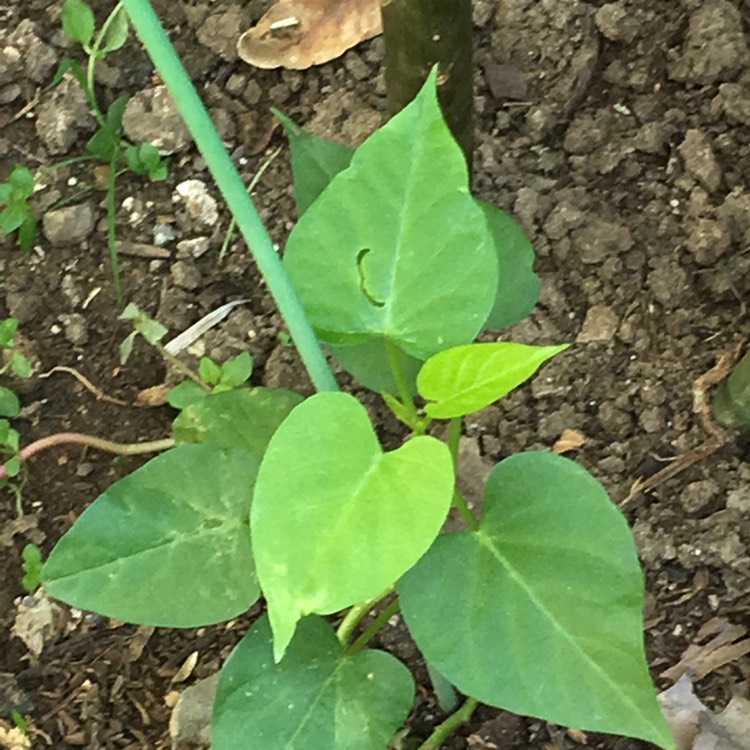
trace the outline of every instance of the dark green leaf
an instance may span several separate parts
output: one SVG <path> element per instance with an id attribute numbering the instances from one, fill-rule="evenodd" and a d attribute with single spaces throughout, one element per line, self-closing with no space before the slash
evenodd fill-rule
<path id="1" fill-rule="evenodd" d="M 317 616 L 303 619 L 284 659 L 280 664 L 273 664 L 272 639 L 268 620 L 265 614 L 251 629 L 230 655 L 221 671 L 214 707 L 212 734 L 212 750 L 246 750 L 250 747 L 292 750 L 385 750 L 393 734 L 409 715 L 414 697 L 414 681 L 407 668 L 391 655 L 383 651 L 365 650 L 350 658 L 344 654 L 330 625 Z"/>
<path id="2" fill-rule="evenodd" d="M 105 162 L 110 162 L 117 152 L 120 146 L 120 137 L 114 128 L 108 124 L 104 124 L 91 136 L 86 145 L 87 151 L 98 159 Z"/>
<path id="3" fill-rule="evenodd" d="M 182 445 L 157 457 L 110 487 L 89 506 L 54 548 L 43 568 L 42 579 L 48 593 L 72 605 L 127 621 L 157 626 L 192 627 L 211 624 L 237 616 L 253 604 L 259 595 L 251 552 L 248 517 L 259 460 L 242 450 L 226 452 L 210 445 Z"/>
<path id="4" fill-rule="evenodd" d="M 282 124 L 289 139 L 292 153 L 292 166 L 295 200 L 297 205 L 298 217 L 302 216 L 309 207 L 328 185 L 334 176 L 348 167 L 354 153 L 354 149 L 346 145 L 319 137 L 303 129 L 279 111 L 271 109 Z"/>
<path id="5" fill-rule="evenodd" d="M 18 240 L 21 250 L 27 252 L 32 249 L 38 233 L 38 223 L 35 217 L 29 213 L 24 220 L 18 229 Z"/>
<path id="6" fill-rule="evenodd" d="M 533 268 L 535 258 L 532 244 L 518 223 L 506 213 L 497 207 L 484 201 L 478 200 L 478 204 L 483 210 L 493 237 L 499 263 L 498 285 L 494 304 L 485 324 L 485 328 L 506 328 L 518 322 L 530 314 L 536 304 L 539 295 L 540 281 Z"/>

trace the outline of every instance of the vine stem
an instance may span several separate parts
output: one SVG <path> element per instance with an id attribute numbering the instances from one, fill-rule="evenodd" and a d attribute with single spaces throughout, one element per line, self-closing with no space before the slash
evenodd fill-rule
<path id="1" fill-rule="evenodd" d="M 82 433 L 68 432 L 62 432 L 44 437 L 26 446 L 17 454 L 20 461 L 26 461 L 41 451 L 52 447 L 69 444 L 76 444 L 119 455 L 138 455 L 163 451 L 175 446 L 175 440 L 170 438 L 140 443 L 119 443 Z M 8 477 L 6 466 L 2 465 L 0 469 L 0 480 Z"/>
<path id="2" fill-rule="evenodd" d="M 345 647 L 348 641 L 358 624 L 367 613 L 380 601 L 393 592 L 394 588 L 390 587 L 378 596 L 372 599 L 353 606 L 349 610 L 338 627 L 337 632 L 337 637 L 342 647 Z"/>
<path id="3" fill-rule="evenodd" d="M 352 656 L 362 650 L 376 633 L 383 627 L 392 616 L 399 612 L 400 608 L 399 598 L 395 598 L 383 611 L 379 613 L 373 621 L 351 645 L 346 650 L 347 655 Z"/>
<path id="4" fill-rule="evenodd" d="M 116 16 L 123 6 L 120 1 L 106 19 L 95 39 L 92 47 L 87 51 L 88 55 L 86 74 L 86 82 L 91 105 L 95 116 L 100 125 L 104 125 L 106 121 L 105 116 L 98 104 L 95 93 L 95 70 L 96 64 L 99 58 L 99 51 L 109 28 Z"/>
<path id="5" fill-rule="evenodd" d="M 478 705 L 478 701 L 473 698 L 468 698 L 460 709 L 449 716 L 440 724 L 435 728 L 429 738 L 417 748 L 420 750 L 439 750 L 443 742 L 449 735 L 453 733 L 458 726 L 468 721 Z"/>
<path id="6" fill-rule="evenodd" d="M 459 463 L 459 446 L 462 429 L 462 417 L 453 417 L 449 423 L 449 428 L 448 445 L 452 458 L 457 482 Z M 479 522 L 463 495 L 456 484 L 452 501 L 454 506 L 462 517 L 467 526 L 470 530 L 475 531 L 479 528 Z"/>
<path id="7" fill-rule="evenodd" d="M 385 340 L 387 353 L 390 367 L 395 380 L 400 399 L 407 412 L 407 417 L 410 428 L 416 429 L 420 422 L 416 407 L 414 403 L 404 370 L 399 351 L 397 347 L 393 342 L 386 338 Z"/>

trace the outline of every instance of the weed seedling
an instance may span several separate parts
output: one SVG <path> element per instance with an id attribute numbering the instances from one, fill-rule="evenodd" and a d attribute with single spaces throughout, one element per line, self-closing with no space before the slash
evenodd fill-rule
<path id="1" fill-rule="evenodd" d="M 23 251 L 28 251 L 32 248 L 37 236 L 38 224 L 29 204 L 29 200 L 34 191 L 35 185 L 34 175 L 25 167 L 15 165 L 6 183 L 0 183 L 0 234 L 9 235 L 17 231 L 17 240 L 20 247 Z"/>

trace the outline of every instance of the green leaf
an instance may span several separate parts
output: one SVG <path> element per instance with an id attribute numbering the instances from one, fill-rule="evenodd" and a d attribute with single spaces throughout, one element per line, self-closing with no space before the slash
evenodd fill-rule
<path id="1" fill-rule="evenodd" d="M 25 574 L 22 578 L 22 584 L 27 591 L 32 592 L 38 588 L 41 580 L 42 560 L 41 551 L 37 545 L 33 544 L 27 544 L 22 551 L 23 567 Z"/>
<path id="2" fill-rule="evenodd" d="M 10 360 L 11 370 L 17 377 L 26 378 L 31 375 L 32 368 L 31 363 L 28 358 L 18 352 L 14 351 L 11 355 Z"/>
<path id="3" fill-rule="evenodd" d="M 281 123 L 290 142 L 292 157 L 292 166 L 295 200 L 297 205 L 298 217 L 301 217 L 337 174 L 348 167 L 354 153 L 354 149 L 346 145 L 319 137 L 303 129 L 278 110 L 271 109 Z"/>
<path id="4" fill-rule="evenodd" d="M 425 658 L 462 692 L 492 706 L 580 729 L 630 735 L 673 749 L 671 734 L 661 714 L 646 663 L 643 644 L 643 579 L 634 541 L 626 521 L 597 480 L 576 463 L 551 453 L 533 452 L 514 455 L 495 466 L 487 482 L 483 517 L 477 531 L 441 535 L 423 558 L 399 582 L 400 600 L 408 627 Z"/>
<path id="5" fill-rule="evenodd" d="M 13 192 L 11 185 L 8 183 L 0 183 L 0 204 L 7 204 L 11 199 Z"/>
<path id="6" fill-rule="evenodd" d="M 248 515 L 259 460 L 241 449 L 227 453 L 211 445 L 186 445 L 167 451 L 111 486 L 90 505 L 53 549 L 41 572 L 44 585 L 49 594 L 74 606 L 131 622 L 160 626 L 191 627 L 206 625 L 235 617 L 251 606 L 259 596 L 251 552 Z"/>
<path id="7" fill-rule="evenodd" d="M 21 462 L 19 456 L 13 456 L 5 462 L 5 468 L 6 476 L 11 479 L 15 477 L 20 473 L 21 467 Z M 18 433 L 14 430 L 10 430 L 10 437 L 15 438 L 15 442 L 18 443 Z M 13 448 L 17 451 L 17 445 Z"/>
<path id="8" fill-rule="evenodd" d="M 208 393 L 198 384 L 190 380 L 186 380 L 178 384 L 169 391 L 167 395 L 167 402 L 174 408 L 181 410 L 207 397 Z"/>
<path id="9" fill-rule="evenodd" d="M 383 453 L 365 408 L 351 394 L 326 392 L 312 396 L 294 409 L 271 438 L 259 472 L 251 518 L 251 530 L 259 580 L 267 602 L 274 635 L 276 657 L 280 659 L 293 634 L 298 619 L 310 613 L 327 614 L 378 595 L 418 560 L 436 537 L 449 509 L 453 488 L 453 467 L 447 445 L 431 437 L 415 437 L 393 452 Z"/>
<path id="10" fill-rule="evenodd" d="M 150 168 L 148 175 L 151 180 L 155 182 L 162 181 L 168 176 L 168 167 L 165 162 L 161 162 L 151 170 Z"/>
<path id="11" fill-rule="evenodd" d="M 29 209 L 25 202 L 17 201 L 10 202 L 0 213 L 0 231 L 8 235 L 20 227 L 29 215 Z"/>
<path id="12" fill-rule="evenodd" d="M 161 157 L 158 148 L 151 143 L 147 142 L 142 144 L 138 147 L 139 157 L 141 162 L 147 171 L 150 171 L 158 167 Z"/>
<path id="13" fill-rule="evenodd" d="M 104 36 L 103 44 L 99 51 L 100 56 L 103 56 L 122 47 L 126 42 L 128 35 L 128 18 L 124 7 L 120 7 L 115 12 L 109 23 Z"/>
<path id="14" fill-rule="evenodd" d="M 568 344 L 552 346 L 533 346 L 510 342 L 473 343 L 452 348 L 434 355 L 423 366 L 417 378 L 419 392 L 426 400 L 436 402 L 426 404 L 425 411 L 431 418 L 444 419 L 462 416 L 481 409 L 499 399 L 531 377 L 545 361 L 567 348 Z"/>
<path id="15" fill-rule="evenodd" d="M 35 181 L 33 173 L 27 168 L 22 166 L 15 166 L 9 178 L 9 183 L 12 187 L 15 194 L 21 198 L 28 198 L 34 193 Z"/>
<path id="16" fill-rule="evenodd" d="M 231 388 L 235 388 L 242 385 L 251 377 L 253 369 L 253 359 L 249 352 L 242 352 L 242 353 L 228 360 L 221 365 L 220 383 Z"/>
<path id="17" fill-rule="evenodd" d="M 28 213 L 21 224 L 18 230 L 18 240 L 21 250 L 27 252 L 31 250 L 37 237 L 38 231 L 38 223 L 34 216 Z"/>
<path id="18" fill-rule="evenodd" d="M 150 344 L 154 344 L 160 341 L 168 332 L 167 328 L 141 310 L 133 303 L 129 303 L 118 318 L 120 320 L 127 320 L 131 322 L 136 332 L 143 336 Z"/>
<path id="19" fill-rule="evenodd" d="M 373 339 L 353 346 L 340 346 L 328 345 L 327 347 L 334 359 L 365 387 L 378 392 L 397 392 L 398 388 L 391 370 L 389 359 L 384 338 Z M 416 377 L 422 365 L 421 361 L 399 350 L 402 365 L 412 396 L 417 394 Z"/>
<path id="20" fill-rule="evenodd" d="M 220 381 L 221 375 L 221 368 L 218 364 L 208 357 L 205 356 L 200 358 L 199 369 L 199 373 L 201 380 L 210 385 L 215 385 Z"/>
<path id="21" fill-rule="evenodd" d="M 14 392 L 8 388 L 0 386 L 0 417 L 7 417 L 12 418 L 17 416 L 20 411 L 20 403 L 18 398 Z"/>
<path id="22" fill-rule="evenodd" d="M 272 436 L 294 407 L 303 401 L 302 396 L 289 390 L 260 388 L 244 389 L 211 394 L 186 407 L 173 423 L 173 434 L 176 442 L 209 443 L 225 449 L 242 448 L 254 456 L 260 461 Z"/>
<path id="23" fill-rule="evenodd" d="M 86 149 L 91 155 L 104 162 L 110 162 L 117 152 L 120 146 L 120 138 L 117 130 L 108 123 L 105 123 L 93 134 L 86 144 Z"/>
<path id="24" fill-rule="evenodd" d="M 309 750 L 315 748 L 332 750 L 384 750 L 396 730 L 408 717 L 414 698 L 414 681 L 407 668 L 391 655 L 380 650 L 364 650 L 352 657 L 344 655 L 331 627 L 321 618 L 309 617 L 302 621 L 283 661 L 273 665 L 272 641 L 268 619 L 264 614 L 254 625 L 230 655 L 221 670 L 214 707 L 212 727 L 212 746 L 214 750 L 247 750 L 250 736 L 253 747 L 292 750 Z"/>
<path id="25" fill-rule="evenodd" d="M 138 334 L 138 331 L 132 331 L 121 343 L 119 348 L 120 360 L 120 364 L 123 365 L 127 362 L 132 353 L 134 342 Z"/>
<path id="26" fill-rule="evenodd" d="M 14 336 L 18 326 L 18 319 L 10 317 L 0 321 L 0 347 L 4 348 L 12 346 Z"/>
<path id="27" fill-rule="evenodd" d="M 356 152 L 349 168 L 339 173 L 301 218 L 289 238 L 283 261 L 310 319 L 323 341 L 337 345 L 351 345 L 385 337 L 415 359 L 423 360 L 442 349 L 474 340 L 491 310 L 497 286 L 497 258 L 484 215 L 469 193 L 465 158 L 444 121 L 436 98 L 434 72 L 415 100 L 368 139 Z"/>
<path id="28" fill-rule="evenodd" d="M 95 26 L 95 20 L 94 15 L 91 9 L 86 3 L 81 0 L 66 0 L 62 9 L 62 23 L 64 32 L 80 43 L 84 48 L 88 47 L 93 37 Z"/>
<path id="29" fill-rule="evenodd" d="M 508 214 L 492 204 L 479 200 L 478 204 L 483 210 L 493 237 L 499 263 L 499 275 L 498 286 L 494 304 L 484 327 L 498 329 L 506 328 L 520 321 L 530 314 L 538 301 L 540 286 L 540 279 L 533 269 L 535 257 L 532 244 L 519 224 Z"/>
<path id="30" fill-rule="evenodd" d="M 64 58 L 60 63 L 55 73 L 51 82 L 44 90 L 49 90 L 56 87 L 60 83 L 67 72 L 70 71 L 73 75 L 83 90 L 86 91 L 87 83 L 85 74 L 79 62 L 69 58 Z"/>

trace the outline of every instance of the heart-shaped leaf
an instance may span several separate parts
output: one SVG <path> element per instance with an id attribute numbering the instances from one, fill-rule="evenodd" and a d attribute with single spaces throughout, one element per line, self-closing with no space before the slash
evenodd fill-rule
<path id="1" fill-rule="evenodd" d="M 301 218 L 289 238 L 283 261 L 310 319 L 323 340 L 334 345 L 351 345 L 374 339 L 386 339 L 420 361 L 447 347 L 470 342 L 482 327 L 492 307 L 497 288 L 497 254 L 484 214 L 469 193 L 466 161 L 444 121 L 437 101 L 434 70 L 416 99 L 358 148 L 348 169 L 338 173 Z"/>
<path id="2" fill-rule="evenodd" d="M 477 531 L 441 535 L 429 551 L 399 582 L 400 599 L 407 625 L 427 660 L 461 691 L 491 705 L 580 729 L 630 735 L 673 749 L 674 742 L 658 706 L 643 650 L 643 579 L 633 538 L 624 518 L 599 483 L 578 464 L 551 453 L 533 452 L 514 455 L 496 466 L 487 481 L 483 518 Z"/>
<path id="3" fill-rule="evenodd" d="M 328 614 L 378 595 L 415 563 L 436 537 L 449 509 L 453 488 L 453 465 L 446 445 L 431 437 L 416 437 L 393 452 L 383 453 L 365 408 L 353 396 L 343 393 L 318 393 L 294 409 L 271 439 L 259 471 L 251 516 L 251 528 L 256 565 L 274 633 L 276 658 L 281 658 L 300 618 L 311 613 Z"/>
<path id="4" fill-rule="evenodd" d="M 408 716 L 414 698 L 414 684 L 409 670 L 394 657 L 384 651 L 364 650 L 352 657 L 344 656 L 332 628 L 319 617 L 307 617 L 301 621 L 284 659 L 280 664 L 273 664 L 272 637 L 267 617 L 263 616 L 251 629 L 230 655 L 222 669 L 215 699 L 212 730 L 212 746 L 214 750 L 245 750 L 249 747 L 306 750 L 321 748 L 332 750 L 383 750 L 396 730 Z"/>
<path id="5" fill-rule="evenodd" d="M 248 521 L 253 485 L 260 460 L 241 450 L 226 453 L 211 445 L 183 445 L 166 452 L 111 486 L 88 507 L 54 548 L 43 567 L 42 581 L 49 594 L 74 606 L 131 622 L 158 626 L 195 627 L 232 618 L 249 608 L 260 596 L 252 559 Z"/>
<path id="6" fill-rule="evenodd" d="M 483 408 L 504 396 L 532 376 L 545 361 L 567 348 L 568 344 L 552 346 L 533 346 L 510 342 L 494 342 L 490 343 L 478 343 L 455 347 L 438 353 L 425 362 L 417 377 L 417 384 L 420 395 L 433 403 L 428 403 L 425 408 L 428 415 L 434 418 L 443 419 L 463 416 Z"/>

